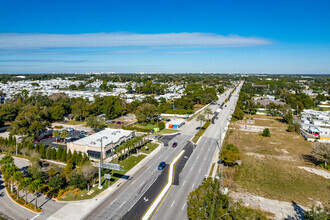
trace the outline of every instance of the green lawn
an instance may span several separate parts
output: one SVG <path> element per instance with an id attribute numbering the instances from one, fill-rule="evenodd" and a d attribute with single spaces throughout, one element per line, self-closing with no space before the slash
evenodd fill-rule
<path id="1" fill-rule="evenodd" d="M 150 129 L 157 128 L 158 127 L 157 123 L 152 124 L 152 123 L 145 124 L 145 125 L 139 123 L 135 124 L 132 126 L 146 129 Z"/>
<path id="2" fill-rule="evenodd" d="M 145 146 L 144 146 L 138 151 L 140 152 L 148 154 L 150 153 L 159 146 L 158 144 L 149 142 L 146 146 L 148 147 L 148 150 L 145 149 Z"/>
<path id="3" fill-rule="evenodd" d="M 124 167 L 123 171 L 118 171 L 104 170 L 104 173 L 110 173 L 111 175 L 111 179 L 110 181 L 106 181 L 104 180 L 104 176 L 102 173 L 102 180 L 101 178 L 103 188 L 102 189 L 98 189 L 98 185 L 92 188 L 91 186 L 91 189 L 95 191 L 91 195 L 87 195 L 87 189 L 83 190 L 79 190 L 79 191 L 76 195 L 72 192 L 67 193 L 66 195 L 59 199 L 59 200 L 64 201 L 70 201 L 81 200 L 90 199 L 94 197 L 106 189 L 113 184 L 119 179 L 123 177 L 123 175 L 143 159 L 147 156 L 145 155 L 133 156 L 133 155 L 118 163 Z"/>
<path id="4" fill-rule="evenodd" d="M 178 132 L 178 130 L 168 129 L 164 129 L 162 130 L 158 133 L 156 134 L 170 134 Z"/>
<path id="5" fill-rule="evenodd" d="M 118 163 L 125 168 L 124 169 L 123 171 L 115 171 L 113 172 L 118 172 L 118 174 L 124 174 L 128 171 L 143 159 L 147 156 L 145 155 L 141 155 L 137 156 L 131 156 L 120 162 Z"/>

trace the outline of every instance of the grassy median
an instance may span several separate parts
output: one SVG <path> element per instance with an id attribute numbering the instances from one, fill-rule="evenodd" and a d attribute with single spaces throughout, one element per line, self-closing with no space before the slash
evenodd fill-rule
<path id="1" fill-rule="evenodd" d="M 199 129 L 199 130 L 194 137 L 193 136 L 192 142 L 197 143 L 197 142 L 199 139 L 203 134 L 210 124 L 212 122 L 208 121 Z"/>

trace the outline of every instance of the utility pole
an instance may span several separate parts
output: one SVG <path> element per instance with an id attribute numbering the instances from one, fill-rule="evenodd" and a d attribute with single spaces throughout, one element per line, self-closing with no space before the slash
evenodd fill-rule
<path id="1" fill-rule="evenodd" d="M 101 168 L 103 161 L 103 148 L 102 139 L 102 135 L 101 138 L 101 152 L 99 164 L 99 183 L 98 188 L 101 189 L 102 189 L 101 180 Z"/>

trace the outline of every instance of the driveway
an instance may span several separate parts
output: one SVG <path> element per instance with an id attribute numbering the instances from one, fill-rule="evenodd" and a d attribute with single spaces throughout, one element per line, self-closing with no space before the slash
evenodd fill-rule
<path id="1" fill-rule="evenodd" d="M 4 183 L 2 177 L 0 180 L 0 211 L 9 217 L 13 219 L 30 219 L 36 216 L 36 214 L 32 212 L 28 211 L 10 200 L 10 199 L 5 191 Z M 39 193 L 38 198 L 38 206 L 42 208 L 43 212 L 39 215 L 37 219 L 47 219 L 51 215 L 61 208 L 66 204 L 64 203 L 58 203 L 43 195 Z M 14 157 L 14 163 L 22 172 L 26 173 L 29 165 L 29 161 L 25 159 Z M 32 202 L 34 204 L 35 200 L 35 196 L 31 194 L 28 194 L 28 202 Z M 25 198 L 25 193 L 20 190 L 20 197 Z M 3 156 L 5 155 L 0 155 L 0 160 Z"/>

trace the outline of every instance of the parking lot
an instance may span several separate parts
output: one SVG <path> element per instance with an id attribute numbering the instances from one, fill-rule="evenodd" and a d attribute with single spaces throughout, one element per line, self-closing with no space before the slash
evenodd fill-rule
<path id="1" fill-rule="evenodd" d="M 66 143 L 74 141 L 82 138 L 86 136 L 86 134 L 81 134 L 81 131 L 75 130 L 71 131 L 68 131 L 68 137 L 64 140 L 62 137 L 61 139 L 58 135 L 57 139 L 55 137 L 45 138 L 41 139 L 38 143 L 43 143 L 46 147 L 51 146 L 55 147 L 56 149 L 60 143 L 62 147 L 66 147 Z M 57 140 L 57 142 L 55 141 Z"/>

